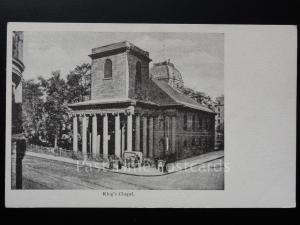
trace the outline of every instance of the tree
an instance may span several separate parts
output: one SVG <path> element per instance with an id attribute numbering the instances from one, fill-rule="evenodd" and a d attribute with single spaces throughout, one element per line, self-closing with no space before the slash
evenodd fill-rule
<path id="1" fill-rule="evenodd" d="M 83 63 L 83 64 L 76 66 L 76 68 L 67 75 L 67 82 L 68 94 L 67 98 L 69 103 L 84 101 L 86 100 L 86 98 L 90 99 L 91 81 L 91 65 L 87 63 Z"/>
<path id="2" fill-rule="evenodd" d="M 54 142 L 54 147 L 57 148 L 58 137 L 61 136 L 63 124 L 69 123 L 69 110 L 67 106 L 67 100 L 68 92 L 66 86 L 65 80 L 60 77 L 60 71 L 53 71 L 51 78 L 47 79 L 47 80 L 41 77 L 39 77 L 41 84 L 45 91 L 47 95 L 46 100 L 44 104 L 45 112 L 45 123 L 47 134 L 49 138 L 52 143 Z"/>
<path id="3" fill-rule="evenodd" d="M 203 92 L 200 92 L 187 87 L 182 87 L 181 89 L 182 93 L 190 97 L 191 98 L 195 99 L 198 103 L 206 106 L 211 109 L 214 109 L 214 106 L 215 104 L 211 97 L 207 95 Z"/>
<path id="4" fill-rule="evenodd" d="M 43 98 L 42 98 L 44 94 L 41 88 L 41 87 L 40 83 L 35 82 L 32 78 L 31 80 L 25 80 L 23 83 L 23 105 L 22 103 L 23 111 L 22 109 L 23 115 L 23 127 L 26 135 L 29 136 L 31 142 L 33 137 L 37 135 L 41 126 L 41 124 L 43 121 L 44 106 L 43 105 Z"/>

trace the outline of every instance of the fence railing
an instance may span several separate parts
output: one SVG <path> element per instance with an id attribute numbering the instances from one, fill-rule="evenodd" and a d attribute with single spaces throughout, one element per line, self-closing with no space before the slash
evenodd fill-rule
<path id="1" fill-rule="evenodd" d="M 58 147 L 59 148 L 41 146 L 32 144 L 28 144 L 27 147 L 27 151 L 51 155 L 59 157 L 71 158 L 77 160 L 90 160 L 98 162 L 104 162 L 108 161 L 108 157 L 109 158 L 115 159 L 117 157 L 113 155 L 107 155 L 107 156 L 100 154 L 101 155 L 96 155 L 89 153 L 84 154 L 81 152 L 75 152 L 71 150 L 65 149 Z"/>

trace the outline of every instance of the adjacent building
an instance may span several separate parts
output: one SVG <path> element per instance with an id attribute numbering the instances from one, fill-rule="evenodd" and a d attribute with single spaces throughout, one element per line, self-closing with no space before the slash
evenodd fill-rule
<path id="1" fill-rule="evenodd" d="M 215 120 L 215 143 L 216 147 L 219 148 L 223 149 L 224 147 L 224 95 L 220 95 L 222 96 L 217 97 L 215 103 L 216 101 L 215 108 L 216 115 Z"/>
<path id="2" fill-rule="evenodd" d="M 22 133 L 22 82 L 23 76 L 22 74 L 25 68 L 24 64 L 23 63 L 23 32 L 21 31 L 13 31 L 12 42 L 12 134 L 17 134 Z"/>
<path id="3" fill-rule="evenodd" d="M 215 112 L 183 94 L 180 89 L 184 84 L 180 73 L 171 62 L 167 61 L 156 63 L 149 69 L 150 58 L 149 53 L 128 42 L 126 41 L 92 49 L 90 56 L 92 61 L 91 68 L 91 100 L 69 105 L 73 113 L 73 151 L 94 156 L 106 157 L 110 155 L 121 157 L 125 151 L 139 151 L 147 158 L 173 156 L 177 159 L 184 158 L 213 150 L 215 137 Z M 80 131 L 82 138 L 82 145 L 78 147 L 78 135 Z"/>

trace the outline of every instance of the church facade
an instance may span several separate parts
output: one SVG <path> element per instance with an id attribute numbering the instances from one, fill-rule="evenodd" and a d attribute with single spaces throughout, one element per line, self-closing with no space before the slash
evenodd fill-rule
<path id="1" fill-rule="evenodd" d="M 70 104 L 73 116 L 73 152 L 80 152 L 84 155 L 107 157 L 111 155 L 121 158 L 125 151 L 139 151 L 147 158 L 163 158 L 171 155 L 178 159 L 184 158 L 214 150 L 215 116 L 214 111 L 200 104 L 182 93 L 180 89 L 184 84 L 180 73 L 171 62 L 167 61 L 153 64 L 153 68 L 149 69 L 150 62 L 149 53 L 128 42 L 117 43 L 92 49 L 90 56 L 92 60 L 91 68 L 92 72 L 91 83 L 91 100 Z M 78 147 L 78 133 L 81 133 L 82 145 Z"/>

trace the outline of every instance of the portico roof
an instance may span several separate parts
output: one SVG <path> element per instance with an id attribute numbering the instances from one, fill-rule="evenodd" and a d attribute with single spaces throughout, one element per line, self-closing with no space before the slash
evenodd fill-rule
<path id="1" fill-rule="evenodd" d="M 126 98 L 109 98 L 105 99 L 98 99 L 85 101 L 71 104 L 68 105 L 71 109 L 78 108 L 86 106 L 108 105 L 115 104 L 120 104 L 135 105 L 140 103 L 142 104 L 146 104 L 154 106 L 158 106 L 159 105 L 151 101 L 138 100 Z"/>

